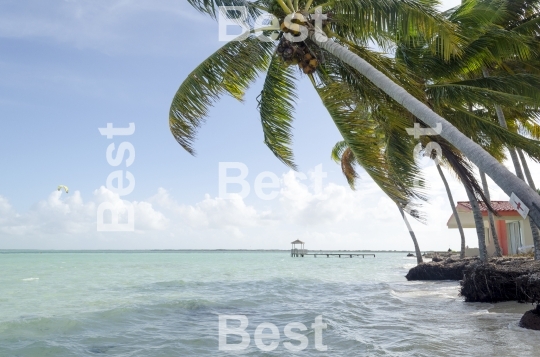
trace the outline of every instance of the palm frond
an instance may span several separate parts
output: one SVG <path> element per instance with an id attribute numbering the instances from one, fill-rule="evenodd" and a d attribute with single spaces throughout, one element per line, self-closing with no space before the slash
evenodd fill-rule
<path id="1" fill-rule="evenodd" d="M 536 160 L 540 160 L 540 142 L 526 138 L 516 133 L 503 128 L 497 123 L 494 112 L 489 116 L 482 116 L 477 113 L 471 113 L 468 108 L 457 105 L 450 105 L 446 108 L 442 109 L 444 117 L 451 121 L 460 131 L 471 138 L 489 152 L 491 147 L 500 149 L 506 146 L 512 146 L 523 150 Z M 489 153 L 497 158 L 497 154 L 493 152 Z"/>
<path id="2" fill-rule="evenodd" d="M 356 162 L 356 158 L 355 158 L 354 154 L 350 148 L 348 148 L 342 153 L 341 165 L 342 171 L 344 174 L 350 187 L 355 190 L 355 184 L 356 180 L 359 176 L 356 171 L 354 166 Z"/>
<path id="3" fill-rule="evenodd" d="M 260 98 L 259 107 L 264 136 L 264 141 L 277 158 L 291 168 L 296 169 L 293 158 L 291 146 L 292 142 L 292 124 L 294 117 L 294 106 L 296 97 L 295 75 L 297 72 L 292 66 L 288 67 L 283 64 L 278 56 L 274 56 L 270 64 L 263 88 Z"/>
<path id="4" fill-rule="evenodd" d="M 315 87 L 334 122 L 354 156 L 357 162 L 383 191 L 394 201 L 403 205 L 414 204 L 414 199 L 424 198 L 417 188 L 409 184 L 415 179 L 418 172 L 410 171 L 408 176 L 411 180 L 403 181 L 404 175 L 398 175 L 397 170 L 393 169 L 384 152 L 384 143 L 377 132 L 377 123 L 370 119 L 370 114 L 355 99 L 353 93 L 346 84 L 334 82 L 326 78 L 325 83 L 321 82 Z M 409 162 L 411 167 L 415 167 L 414 158 L 411 154 L 412 148 L 408 152 L 404 152 L 400 155 L 393 153 L 392 158 L 404 162 Z M 354 182 L 353 176 L 345 174 L 349 182 Z M 345 172 L 349 171 L 349 167 L 345 166 Z"/>
<path id="5" fill-rule="evenodd" d="M 485 107 L 497 104 L 504 106 L 518 106 L 522 108 L 533 105 L 535 106 L 540 105 L 539 101 L 529 96 L 540 97 L 540 91 L 538 94 L 533 90 L 525 96 L 509 93 L 510 91 L 503 92 L 467 84 L 466 81 L 464 81 L 428 85 L 425 92 L 435 105 L 440 105 L 443 103 L 474 103 Z"/>
<path id="6" fill-rule="evenodd" d="M 456 30 L 456 26 L 447 21 L 435 10 L 436 2 L 428 0 L 417 1 L 413 0 L 336 0 L 328 2 L 333 21 L 329 25 L 332 31 L 344 38 L 355 41 L 359 44 L 368 45 L 370 40 L 377 41 L 377 34 L 391 34 L 395 38 L 422 38 L 428 43 L 430 48 L 447 59 L 459 52 L 457 45 L 462 41 Z"/>
<path id="7" fill-rule="evenodd" d="M 220 7 L 231 6 L 244 7 L 247 12 L 246 22 L 252 24 L 256 18 L 264 12 L 260 9 L 264 7 L 266 1 L 231 0 L 187 0 L 190 5 L 200 12 L 209 15 L 215 19 L 219 16 Z M 231 19 L 237 19 L 239 15 L 238 13 L 234 14 L 230 13 L 223 13 L 224 16 Z"/>
<path id="8" fill-rule="evenodd" d="M 331 152 L 331 159 L 337 163 L 341 162 L 341 158 L 343 153 L 346 149 L 348 149 L 347 143 L 343 140 L 338 142 L 334 145 L 334 146 Z"/>
<path id="9" fill-rule="evenodd" d="M 209 109 L 222 95 L 227 93 L 240 100 L 245 91 L 256 78 L 259 72 L 266 69 L 274 47 L 273 43 L 260 41 L 252 36 L 244 41 L 232 41 L 226 44 L 203 62 L 192 72 L 188 76 L 181 85 L 173 98 L 169 113 L 169 124 L 171 132 L 179 144 L 190 153 L 195 154 L 192 146 L 197 130 L 204 122 Z"/>

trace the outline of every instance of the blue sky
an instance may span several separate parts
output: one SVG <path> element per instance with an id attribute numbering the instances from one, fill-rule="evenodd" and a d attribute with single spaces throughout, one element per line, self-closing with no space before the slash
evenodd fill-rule
<path id="1" fill-rule="evenodd" d="M 197 158 L 191 157 L 175 142 L 168 129 L 168 110 L 175 91 L 191 70 L 219 47 L 217 24 L 180 0 L 50 0 L 0 0 L 0 117 L 3 129 L 0 136 L 0 248 L 103 249 L 184 248 L 287 248 L 289 242 L 297 238 L 306 240 L 310 249 L 412 249 L 410 238 L 394 207 L 364 174 L 356 193 L 349 190 L 339 168 L 329 158 L 332 145 L 341 138 L 307 80 L 301 80 L 298 91 L 299 99 L 294 133 L 296 161 L 307 176 L 321 163 L 327 175 L 321 192 L 315 191 L 310 180 L 300 181 L 264 147 L 256 101 L 262 83 L 256 82 L 242 103 L 225 97 L 214 107 L 196 142 Z M 136 215 L 135 233 L 105 233 L 96 231 L 95 206 L 107 197 L 119 200 L 103 187 L 109 173 L 126 166 L 110 167 L 105 156 L 107 146 L 113 142 L 118 146 L 123 141 L 129 141 L 135 149 L 135 161 L 128 169 L 137 180 L 134 192 L 121 198 L 134 203 Z M 220 162 L 243 162 L 249 169 L 248 181 L 252 186 L 257 174 L 266 170 L 275 173 L 281 180 L 279 197 L 271 201 L 261 200 L 253 193 L 243 199 L 225 200 L 218 198 L 218 166 Z M 456 231 L 449 231 L 444 225 L 451 212 L 434 167 L 427 165 L 426 175 L 432 182 L 432 204 L 426 209 L 431 216 L 428 226 L 415 224 L 422 249 L 459 249 L 459 239 Z M 108 140 L 97 129 L 111 122 L 116 127 L 125 127 L 132 122 L 137 126 L 133 136 Z M 466 195 L 456 182 L 452 181 L 456 199 L 465 201 Z M 503 193 L 493 186 L 492 199 L 507 199 Z M 68 196 L 55 190 L 58 184 L 70 186 Z M 474 232 L 468 232 L 468 244 L 475 246 Z"/>

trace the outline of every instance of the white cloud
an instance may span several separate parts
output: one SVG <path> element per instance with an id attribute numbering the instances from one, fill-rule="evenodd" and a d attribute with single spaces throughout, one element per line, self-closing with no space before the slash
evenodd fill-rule
<path id="1" fill-rule="evenodd" d="M 0 196 L 0 248 L 108 249 L 237 248 L 287 249 L 291 240 L 302 239 L 308 243 L 308 249 L 381 249 L 412 250 L 412 245 L 408 232 L 393 202 L 384 195 L 370 179 L 360 179 L 358 191 L 351 191 L 349 187 L 329 182 L 317 193 L 311 180 L 300 180 L 294 172 L 288 172 L 280 178 L 281 187 L 278 199 L 271 201 L 253 200 L 248 197 L 251 203 L 234 194 L 231 199 L 213 198 L 207 194 L 201 201 L 191 205 L 179 203 L 162 187 L 148 200 L 129 202 L 135 209 L 135 233 L 105 233 L 96 231 L 97 207 L 101 202 L 110 202 L 121 208 L 127 204 L 117 195 L 103 187 L 95 190 L 91 200 L 85 203 L 78 191 L 68 194 L 56 191 L 24 213 L 15 212 L 5 197 Z M 449 230 L 445 225 L 452 211 L 444 187 L 435 166 L 428 166 L 423 170 L 430 187 L 430 203 L 423 206 L 429 220 L 426 226 L 410 218 L 422 250 L 459 248 L 460 242 L 457 230 Z M 464 190 L 451 175 L 446 174 L 456 201 L 467 199 Z M 492 182 L 490 186 L 493 199 L 508 199 Z M 476 246 L 475 230 L 466 230 L 468 246 Z M 538 175 L 539 168 L 532 166 L 533 174 Z"/>
<path id="2" fill-rule="evenodd" d="M 335 225 L 360 220 L 373 209 L 364 206 L 363 198 L 370 194 L 363 192 L 352 192 L 349 188 L 331 183 L 324 186 L 321 192 L 316 193 L 297 178 L 292 171 L 281 177 L 282 188 L 278 199 L 270 203 L 270 207 L 256 207 L 248 204 L 239 195 L 233 195 L 231 199 L 213 198 L 207 195 L 199 202 L 193 205 L 182 204 L 175 201 L 165 189 L 160 188 L 156 194 L 145 201 L 128 203 L 135 207 L 135 232 L 152 238 L 151 242 L 173 236 L 178 239 L 171 243 L 176 246 L 193 247 L 193 242 L 198 240 L 202 244 L 218 236 L 224 244 L 228 236 L 234 245 L 258 235 L 263 246 L 281 239 L 287 247 L 290 232 L 296 231 L 325 230 L 334 230 Z M 101 202 L 109 202 L 119 209 L 125 208 L 126 203 L 117 195 L 103 187 L 94 191 L 92 199 L 88 202 L 83 202 L 79 191 L 67 195 L 57 191 L 52 192 L 49 197 L 35 204 L 27 213 L 15 214 L 6 199 L 0 197 L 0 209 L 4 217 L 0 225 L 0 232 L 9 237 L 26 237 L 29 242 L 38 237 L 83 237 L 98 246 L 103 234 L 96 231 L 97 208 Z M 336 232 L 345 232 L 344 227 L 339 227 Z M 17 245 L 14 241 L 10 241 L 10 245 Z M 110 236 L 105 240 L 110 244 Z"/>
<path id="3" fill-rule="evenodd" d="M 3 218 L 0 222 L 0 232 L 4 235 L 13 237 L 24 236 L 28 238 L 44 236 L 71 235 L 91 235 L 96 232 L 97 206 L 102 202 L 109 202 L 118 207 L 125 205 L 118 195 L 102 187 L 94 191 L 93 200 L 87 203 L 83 202 L 80 192 L 76 191 L 66 195 L 59 191 L 52 192 L 47 199 L 37 202 L 27 213 L 15 214 L 6 199 L 0 197 L 0 209 Z M 167 227 L 168 220 L 159 212 L 155 211 L 149 202 L 131 202 L 134 207 L 135 215 L 139 218 L 136 222 L 135 228 L 139 231 L 163 230 Z"/>
<path id="4" fill-rule="evenodd" d="M 240 196 L 234 194 L 230 199 L 212 198 L 208 195 L 200 202 L 194 205 L 187 205 L 179 204 L 171 198 L 167 191 L 162 188 L 160 188 L 155 196 L 151 197 L 149 201 L 155 203 L 157 207 L 165 211 L 169 216 L 173 218 L 176 227 L 182 227 L 194 230 L 208 229 L 213 230 L 224 230 L 229 232 L 238 237 L 243 237 L 241 228 L 246 227 L 253 227 L 265 224 L 266 212 L 258 212 L 253 206 L 248 206 Z"/>
<path id="5" fill-rule="evenodd" d="M 331 183 L 325 186 L 320 193 L 313 193 L 309 188 L 296 178 L 293 172 L 289 172 L 283 176 L 283 186 L 279 200 L 286 215 L 281 217 L 302 225 L 313 225 L 339 223 L 354 214 L 357 218 L 365 209 L 359 205 L 362 201 L 362 196 L 366 196 L 361 192 L 353 192 L 347 187 L 341 186 Z"/>

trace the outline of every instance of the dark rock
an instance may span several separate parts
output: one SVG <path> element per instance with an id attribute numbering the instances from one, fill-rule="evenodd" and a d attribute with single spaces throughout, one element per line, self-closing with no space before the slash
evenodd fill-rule
<path id="1" fill-rule="evenodd" d="M 534 330 L 540 331 L 540 305 L 537 305 L 536 309 L 531 310 L 526 312 L 521 319 L 519 325 L 521 327 L 529 329 Z"/>
<path id="2" fill-rule="evenodd" d="M 468 258 L 455 260 L 451 258 L 438 262 L 434 262 L 422 263 L 411 269 L 406 276 L 407 280 L 459 280 L 463 279 L 463 275 L 465 268 L 474 263 L 479 262 L 478 258 Z"/>
<path id="3" fill-rule="evenodd" d="M 540 301 L 540 272 L 538 273 L 527 274 L 521 276 L 516 279 L 516 284 L 519 289 L 526 292 L 528 296 L 530 301 L 535 302 Z"/>
<path id="4" fill-rule="evenodd" d="M 444 260 L 435 259 L 431 262 L 419 264 L 410 270 L 406 276 L 407 280 L 461 280 L 461 288 L 460 295 L 464 297 L 466 302 L 489 302 L 516 301 L 540 304 L 540 261 L 535 261 L 529 258 L 491 258 L 488 263 L 483 263 L 477 258 L 454 259 L 450 257 Z"/>
<path id="5" fill-rule="evenodd" d="M 525 258 L 495 258 L 486 263 L 477 262 L 467 267 L 464 271 L 460 294 L 464 297 L 466 302 L 485 302 L 518 301 L 534 303 L 538 303 L 540 299 L 540 262 Z"/>
<path id="6" fill-rule="evenodd" d="M 441 256 L 436 255 L 434 257 L 433 255 L 432 261 L 435 262 L 440 262 L 444 260 L 440 257 Z"/>

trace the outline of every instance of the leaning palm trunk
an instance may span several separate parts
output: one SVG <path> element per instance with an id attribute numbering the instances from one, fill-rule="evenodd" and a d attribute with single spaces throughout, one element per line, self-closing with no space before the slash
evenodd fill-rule
<path id="1" fill-rule="evenodd" d="M 530 219 L 530 224 L 533 237 L 534 247 L 534 254 L 535 260 L 540 260 L 540 235 L 537 227 Z M 518 148 L 517 152 L 521 160 L 524 172 L 530 187 L 534 190 L 536 190 L 535 184 L 534 182 L 524 155 L 522 151 Z"/>
<path id="2" fill-rule="evenodd" d="M 534 190 L 536 190 L 536 187 L 530 171 L 524 155 L 522 150 L 517 148 L 517 152 L 521 161 L 524 173 L 530 187 Z"/>
<path id="3" fill-rule="evenodd" d="M 454 216 L 457 224 L 461 239 L 461 246 L 460 257 L 461 259 L 465 258 L 465 237 L 461 221 L 454 203 L 453 197 L 450 188 L 443 172 L 440 166 L 441 165 L 437 165 L 437 169 L 440 175 L 445 187 L 449 200 L 452 210 Z"/>
<path id="4" fill-rule="evenodd" d="M 414 244 L 417 261 L 418 264 L 423 263 L 423 259 L 421 253 L 415 234 L 410 225 L 404 211 L 403 211 L 402 207 L 398 204 L 396 204 L 405 223 L 410 234 Z"/>
<path id="5" fill-rule="evenodd" d="M 531 215 L 529 222 L 533 238 L 534 248 L 534 252 L 535 260 L 540 260 L 540 235 L 537 227 L 539 224 L 539 222 L 533 220 Z M 516 174 L 519 178 L 525 182 L 525 180 L 516 149 L 512 147 L 508 147 L 509 152 L 516 172 Z M 501 106 L 497 105 L 495 107 L 498 119 L 500 125 L 506 129 L 508 128 L 505 116 Z M 534 183 L 531 176 L 529 170 L 529 174 L 530 180 L 528 177 L 529 185 L 534 191 Z M 517 151 L 521 153 L 520 157 L 523 165 L 526 165 L 526 162 L 522 152 L 519 150 Z M 527 170 L 528 172 L 528 165 Z"/>
<path id="6" fill-rule="evenodd" d="M 524 182 L 514 175 L 480 146 L 471 140 L 443 118 L 434 112 L 427 106 L 394 82 L 389 78 L 363 59 L 346 48 L 325 36 L 321 31 L 310 32 L 310 38 L 319 46 L 355 69 L 415 116 L 431 127 L 440 130 L 440 135 L 453 145 L 459 150 L 481 170 L 488 174 L 496 184 L 500 186 L 507 195 L 514 193 L 530 208 L 530 217 L 540 226 L 540 196 Z"/>
<path id="7" fill-rule="evenodd" d="M 516 149 L 513 147 L 508 147 L 509 152 L 517 177 L 524 181 L 524 178 L 520 163 L 519 162 L 518 157 L 516 153 Z M 499 123 L 503 128 L 508 129 L 508 128 L 505 116 L 503 111 L 500 105 L 495 105 L 496 112 Z"/>
<path id="8" fill-rule="evenodd" d="M 531 209 L 530 214 L 529 222 L 533 238 L 535 260 L 540 260 L 540 235 L 537 228 L 540 224 L 534 217 L 533 213 L 534 207 L 528 207 Z M 525 180 L 518 156 L 514 147 L 508 147 L 512 162 L 514 166 L 517 177 L 525 182 Z M 499 105 L 495 105 L 496 112 L 499 123 L 503 128 L 508 129 L 508 128 L 505 116 L 501 106 Z M 529 182 L 529 186 L 534 190 L 534 183 L 531 176 L 531 179 L 527 178 Z M 488 70 L 484 68 L 483 72 L 484 78 L 489 76 Z M 526 165 L 522 152 L 518 149 L 521 155 L 520 156 L 523 165 Z M 509 195 L 509 192 L 504 191 Z M 522 197 L 518 195 L 520 198 Z M 528 165 L 527 170 L 528 172 Z M 530 170 L 529 175 L 530 177 Z"/>
<path id="9" fill-rule="evenodd" d="M 495 248 L 495 256 L 502 257 L 502 251 L 500 246 L 497 232 L 495 227 L 495 223 L 494 219 L 493 214 L 489 209 L 488 211 L 488 217 L 490 225 L 490 229 L 494 244 Z M 484 194 L 487 201 L 487 205 L 491 205 L 490 195 L 489 190 L 485 173 L 482 171 L 480 171 L 480 175 L 483 187 Z"/>
<path id="10" fill-rule="evenodd" d="M 524 181 L 523 173 L 516 152 L 516 148 L 509 146 L 508 148 L 515 171 L 517 177 Z M 495 105 L 495 109 L 499 125 L 505 129 L 508 129 L 508 127 L 504 113 L 500 105 Z M 487 68 L 483 68 L 482 71 L 484 78 L 489 78 L 489 72 Z"/>
<path id="11" fill-rule="evenodd" d="M 473 213 L 476 228 L 478 239 L 479 251 L 479 255 L 482 262 L 487 262 L 487 249 L 485 241 L 485 234 L 483 218 L 481 212 L 480 207 L 476 198 L 469 189 L 465 185 L 465 189 L 469 198 L 469 199 Z"/>

